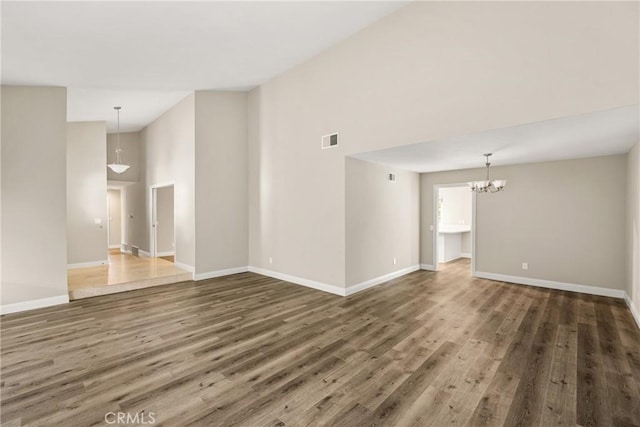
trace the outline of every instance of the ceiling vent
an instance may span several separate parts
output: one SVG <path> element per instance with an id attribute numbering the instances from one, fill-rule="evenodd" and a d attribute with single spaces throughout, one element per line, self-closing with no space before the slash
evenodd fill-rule
<path id="1" fill-rule="evenodd" d="M 321 138 L 321 148 L 324 149 L 336 147 L 338 146 L 338 133 L 334 133 L 332 134 L 326 135 Z"/>

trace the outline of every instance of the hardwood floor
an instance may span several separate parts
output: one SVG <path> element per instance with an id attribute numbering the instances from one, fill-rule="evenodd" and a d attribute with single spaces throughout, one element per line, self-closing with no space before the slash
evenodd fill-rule
<path id="1" fill-rule="evenodd" d="M 247 272 L 198 283 L 188 282 L 75 301 L 67 305 L 2 316 L 1 425 L 83 426 L 105 424 L 105 414 L 111 422 L 119 411 L 157 425 L 284 426 L 331 425 L 339 426 L 550 425 L 640 426 L 640 333 L 623 301 L 619 300 L 469 278 L 467 261 L 450 263 L 439 273 L 419 271 L 357 294 L 343 298 Z"/>
<path id="2" fill-rule="evenodd" d="M 67 271 L 69 296 L 72 300 L 128 291 L 172 283 L 185 280 L 189 280 L 193 277 L 191 273 L 175 266 L 172 256 L 171 261 L 159 258 L 139 257 L 124 253 L 117 249 L 109 249 L 109 265 L 72 269 Z"/>

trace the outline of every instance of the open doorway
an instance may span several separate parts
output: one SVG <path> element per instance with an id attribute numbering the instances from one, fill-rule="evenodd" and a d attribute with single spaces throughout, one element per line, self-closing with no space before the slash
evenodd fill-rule
<path id="1" fill-rule="evenodd" d="M 152 213 L 151 236 L 151 242 L 152 256 L 166 260 L 171 262 L 175 262 L 175 235 L 174 212 L 174 185 L 165 185 L 152 187 Z"/>
<path id="2" fill-rule="evenodd" d="M 110 251 L 121 251 L 123 241 L 122 237 L 123 233 L 122 218 L 122 206 L 121 189 L 109 188 L 107 191 L 107 197 L 108 219 L 107 225 L 108 229 L 108 247 Z"/>
<path id="3" fill-rule="evenodd" d="M 446 268 L 453 268 L 466 272 L 470 275 L 475 264 L 475 195 L 466 184 L 434 185 L 434 217 L 436 217 L 433 243 L 434 265 L 436 271 Z"/>

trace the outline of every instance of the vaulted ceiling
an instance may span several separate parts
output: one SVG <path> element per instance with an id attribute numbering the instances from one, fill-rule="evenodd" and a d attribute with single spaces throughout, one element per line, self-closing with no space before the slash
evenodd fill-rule
<path id="1" fill-rule="evenodd" d="M 68 121 L 107 120 L 111 131 L 115 122 L 114 105 L 123 105 L 121 121 L 123 130 L 139 130 L 193 90 L 219 89 L 224 90 L 253 88 L 337 43 L 407 3 L 403 1 L 357 2 L 170 2 L 10 2 L 2 1 L 2 84 L 63 86 L 69 88 Z"/>

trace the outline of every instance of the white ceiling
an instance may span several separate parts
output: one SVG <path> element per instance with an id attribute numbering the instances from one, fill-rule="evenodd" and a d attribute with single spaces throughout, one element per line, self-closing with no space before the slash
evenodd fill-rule
<path id="1" fill-rule="evenodd" d="M 190 93 L 190 91 L 133 91 L 106 89 L 87 89 L 70 87 L 67 91 L 67 120 L 72 122 L 81 121 L 100 121 L 107 120 L 107 132 L 116 132 L 116 113 L 113 106 L 122 106 L 120 114 L 120 132 L 138 131 L 161 115 Z"/>
<path id="2" fill-rule="evenodd" d="M 139 130 L 191 91 L 211 89 L 245 89 L 257 86 L 336 43 L 404 5 L 408 1 L 272 2 L 159 2 L 155 1 L 139 2 L 20 2 L 2 1 L 2 83 L 13 85 L 48 85 L 69 87 L 68 121 L 107 120 L 112 131 L 115 117 L 112 106 L 122 105 L 121 121 L 123 130 Z"/>
<path id="3" fill-rule="evenodd" d="M 638 104 L 609 110 L 488 131 L 456 138 L 419 143 L 388 149 L 358 154 L 353 157 L 402 169 L 421 173 L 483 167 L 485 160 L 483 153 L 493 153 L 491 164 L 495 166 L 601 156 L 625 153 L 640 140 L 640 111 Z"/>

